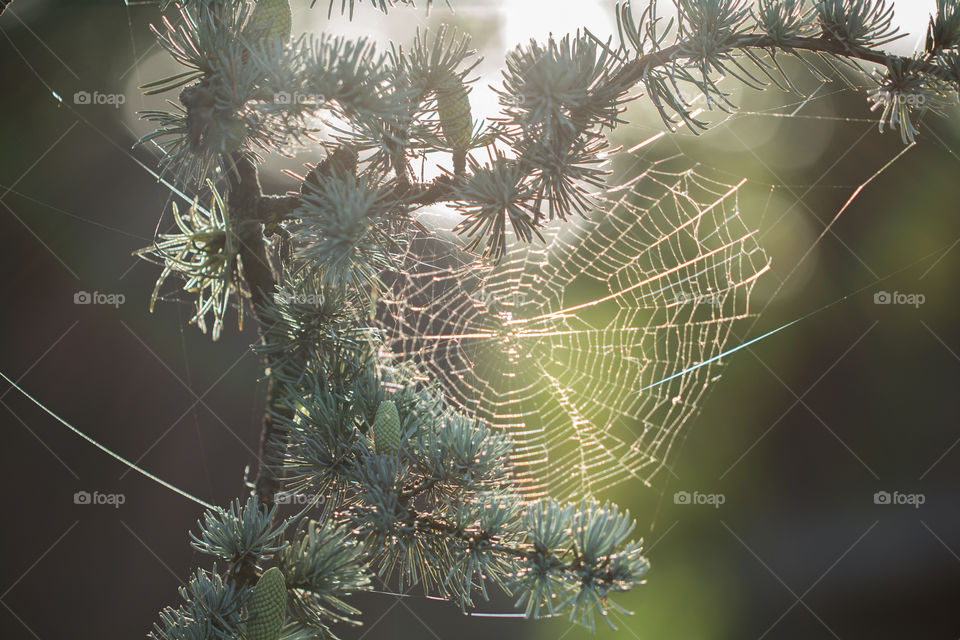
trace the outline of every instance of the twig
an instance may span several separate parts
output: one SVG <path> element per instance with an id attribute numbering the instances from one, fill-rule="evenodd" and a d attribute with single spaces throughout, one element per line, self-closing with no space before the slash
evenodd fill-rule
<path id="1" fill-rule="evenodd" d="M 740 37 L 730 49 L 761 49 L 771 51 L 781 51 L 788 54 L 804 51 L 816 53 L 824 53 L 839 57 L 853 58 L 886 66 L 889 61 L 899 61 L 905 64 L 913 59 L 889 54 L 884 52 L 859 46 L 851 46 L 830 37 L 798 37 L 791 46 L 780 45 L 767 35 L 755 34 L 747 34 Z M 628 63 L 619 71 L 620 79 L 630 83 L 638 83 L 650 69 L 667 65 L 687 56 L 683 55 L 688 43 L 680 42 L 667 48 L 641 56 Z M 935 64 L 927 62 L 918 68 L 941 79 L 944 71 Z"/>
<path id="2" fill-rule="evenodd" d="M 289 218 L 292 213 L 300 206 L 301 201 L 299 196 L 271 196 L 262 194 L 257 204 L 255 216 L 257 220 L 266 225 L 275 224 Z"/>
<path id="3" fill-rule="evenodd" d="M 291 206 L 292 199 L 266 198 L 263 194 L 256 165 L 248 155 L 234 153 L 231 157 L 233 164 L 230 172 L 231 188 L 229 195 L 230 214 L 236 220 L 243 273 L 261 341 L 265 343 L 276 327 L 267 325 L 260 315 L 260 309 L 267 305 L 276 288 L 277 277 L 267 254 L 267 246 L 262 230 L 262 214 Z M 279 433 L 277 421 L 270 409 L 278 395 L 274 378 L 267 376 L 266 404 L 260 440 L 258 465 L 255 482 L 255 489 L 259 502 L 269 508 L 273 506 L 276 494 L 280 488 L 280 481 L 268 461 L 277 457 L 275 448 Z M 265 373 L 269 373 L 269 360 L 265 353 L 260 359 Z"/>

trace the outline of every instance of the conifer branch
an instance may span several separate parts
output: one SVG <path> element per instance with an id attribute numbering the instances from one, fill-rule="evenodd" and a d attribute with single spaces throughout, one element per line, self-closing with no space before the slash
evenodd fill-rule
<path id="1" fill-rule="evenodd" d="M 841 58 L 854 59 L 886 66 L 891 63 L 908 63 L 914 59 L 864 47 L 847 44 L 824 35 L 816 37 L 799 37 L 788 46 L 778 43 L 768 35 L 760 34 L 740 35 L 730 49 L 745 51 L 751 49 L 757 49 L 769 52 L 780 52 L 790 55 L 800 51 L 827 54 Z M 619 72 L 619 82 L 635 84 L 641 81 L 646 72 L 650 69 L 666 66 L 677 61 L 690 46 L 690 42 L 680 42 L 661 50 L 642 55 L 626 63 Z M 918 66 L 918 70 L 945 80 L 951 80 L 944 68 L 930 62 L 923 62 Z"/>
<path id="2" fill-rule="evenodd" d="M 280 196 L 262 195 L 258 203 L 256 211 L 256 219 L 265 225 L 276 224 L 285 220 L 289 219 L 290 215 L 299 207 L 301 202 L 299 196 Z"/>
<path id="3" fill-rule="evenodd" d="M 299 198 L 266 198 L 261 188 L 257 166 L 247 154 L 235 153 L 230 156 L 233 170 L 227 173 L 231 184 L 229 200 L 231 214 L 235 217 L 242 264 L 242 272 L 250 298 L 253 315 L 256 320 L 261 343 L 268 343 L 273 340 L 272 333 L 278 329 L 276 323 L 268 323 L 259 310 L 270 305 L 277 286 L 278 276 L 270 261 L 262 228 L 262 212 L 272 210 L 281 210 Z M 278 433 L 273 412 L 278 396 L 278 382 L 270 374 L 270 359 L 265 355 L 261 355 L 260 360 L 267 380 L 266 403 L 260 438 L 255 484 L 256 496 L 265 507 L 272 507 L 281 484 L 272 467 L 267 461 L 279 457 L 274 449 L 277 445 Z"/>

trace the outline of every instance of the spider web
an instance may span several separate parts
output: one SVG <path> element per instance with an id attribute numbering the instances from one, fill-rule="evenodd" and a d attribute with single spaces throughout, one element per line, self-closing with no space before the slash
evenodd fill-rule
<path id="1" fill-rule="evenodd" d="M 749 298 L 754 283 L 769 267 L 768 259 L 737 209 L 739 184 L 720 182 L 679 156 L 653 163 L 630 183 L 600 195 L 597 209 L 586 218 L 549 224 L 542 245 L 513 246 L 503 262 L 494 266 L 465 253 L 451 243 L 422 238 L 412 242 L 401 271 L 392 278 L 378 314 L 387 350 L 395 357 L 418 364 L 440 386 L 455 407 L 510 435 L 516 483 L 526 497 L 553 496 L 562 499 L 593 494 L 632 478 L 648 484 L 666 464 L 683 425 L 694 414 L 723 362 L 718 357 L 738 324 L 750 315 Z"/>

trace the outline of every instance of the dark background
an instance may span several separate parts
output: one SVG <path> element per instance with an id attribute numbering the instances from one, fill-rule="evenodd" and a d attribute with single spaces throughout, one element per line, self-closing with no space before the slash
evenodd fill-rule
<path id="1" fill-rule="evenodd" d="M 927 118 L 919 144 L 864 190 L 743 338 L 752 337 L 838 300 L 843 301 L 732 357 L 699 416 L 689 423 L 671 474 L 660 474 L 653 488 L 620 485 L 607 496 L 629 507 L 644 531 L 652 564 L 648 585 L 616 600 L 635 615 L 613 615 L 618 632 L 599 630 L 598 637 L 724 639 L 785 638 L 960 638 L 960 542 L 958 385 L 960 368 L 956 274 L 960 273 L 960 219 L 960 144 L 955 107 L 946 119 Z M 190 307 L 168 303 L 146 313 L 157 267 L 133 259 L 130 252 L 149 244 L 169 194 L 134 158 L 154 168 L 156 158 L 132 147 L 128 112 L 139 107 L 133 79 L 152 42 L 146 25 L 157 19 L 156 6 L 112 2 L 18 2 L 0 20 L 0 265 L 0 370 L 92 438 L 206 501 L 223 504 L 243 492 L 243 466 L 252 463 L 262 402 L 250 330 L 240 334 L 230 321 L 217 344 L 189 325 Z M 3 382 L 0 386 L 4 494 L 0 586 L 0 637 L 49 639 L 142 637 L 197 561 L 187 541 L 202 508 L 126 468 L 75 435 Z M 678 145 L 693 159 L 751 180 L 742 197 L 744 212 L 773 259 L 774 273 L 757 289 L 758 311 L 854 190 L 902 149 L 897 133 L 877 133 L 863 95 L 834 84 L 804 111 L 810 119 L 741 115 L 701 139 L 682 133 L 645 149 L 649 158 L 672 153 Z M 355 638 L 586 638 L 590 634 L 563 621 L 467 620 L 445 603 L 377 595 L 357 598 L 367 625 L 343 634 Z M 631 146 L 662 127 L 641 107 L 617 140 Z M 127 93 L 126 107 L 72 105 L 72 94 L 78 90 Z M 744 112 L 787 111 L 793 96 L 747 93 Z M 923 306 L 877 306 L 873 295 L 882 290 L 926 295 Z M 679 490 L 724 494 L 721 508 L 673 504 Z M 80 290 L 124 294 L 121 307 L 72 304 Z M 73 504 L 75 491 L 124 494 L 122 507 Z M 923 506 L 876 505 L 872 496 L 880 490 L 925 496 Z M 293 185 L 276 174 L 266 186 L 278 194 Z M 510 599 L 500 598 L 481 610 L 510 612 Z M 59 107 L 51 88 L 69 104 Z"/>

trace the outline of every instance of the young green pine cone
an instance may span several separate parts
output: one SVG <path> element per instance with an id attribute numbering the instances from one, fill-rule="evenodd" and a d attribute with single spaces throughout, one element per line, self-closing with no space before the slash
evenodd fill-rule
<path id="1" fill-rule="evenodd" d="M 399 449 L 401 437 L 401 424 L 396 406 L 392 401 L 384 400 L 379 404 L 373 426 L 374 447 L 377 453 L 392 453 Z"/>
<path id="2" fill-rule="evenodd" d="M 277 640 L 285 621 L 286 607 L 286 586 L 283 574 L 279 568 L 273 567 L 264 573 L 255 586 L 249 602 L 245 636 L 247 640 Z"/>
<path id="3" fill-rule="evenodd" d="M 466 87 L 460 79 L 451 75 L 436 92 L 438 111 L 442 131 L 448 145 L 455 150 L 462 151 L 469 149 L 473 131 L 473 123 L 468 93 Z"/>
<path id="4" fill-rule="evenodd" d="M 258 0 L 250 16 L 242 34 L 252 42 L 260 40 L 271 40 L 275 38 L 286 40 L 290 38 L 292 22 L 291 11 L 289 0 Z"/>

